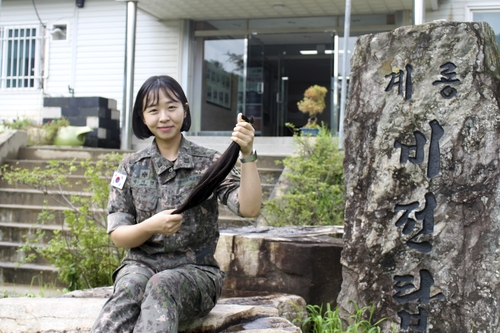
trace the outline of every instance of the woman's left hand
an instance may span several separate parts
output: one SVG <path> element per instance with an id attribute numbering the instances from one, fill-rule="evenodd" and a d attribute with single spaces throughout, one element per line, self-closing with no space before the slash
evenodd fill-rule
<path id="1" fill-rule="evenodd" d="M 250 155 L 253 151 L 253 146 L 254 136 L 255 130 L 251 124 L 242 120 L 242 115 L 240 112 L 238 115 L 238 122 L 233 130 L 231 140 L 238 144 L 240 147 L 242 156 L 245 157 Z"/>

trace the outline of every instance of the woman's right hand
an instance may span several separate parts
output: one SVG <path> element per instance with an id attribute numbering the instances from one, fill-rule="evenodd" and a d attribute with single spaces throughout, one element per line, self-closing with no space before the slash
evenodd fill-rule
<path id="1" fill-rule="evenodd" d="M 150 218 L 150 226 L 152 229 L 153 233 L 158 233 L 170 236 L 176 233 L 180 228 L 182 224 L 182 220 L 183 216 L 182 214 L 170 214 L 175 210 L 174 209 L 170 210 L 165 210 L 160 212 L 156 214 Z"/>
<path id="2" fill-rule="evenodd" d="M 166 210 L 152 216 L 148 219 L 140 223 L 132 225 L 123 225 L 112 231 L 110 235 L 112 240 L 117 247 L 132 248 L 140 246 L 152 236 L 157 233 L 170 236 L 176 233 L 181 228 L 183 214 L 171 214 L 174 210 Z"/>

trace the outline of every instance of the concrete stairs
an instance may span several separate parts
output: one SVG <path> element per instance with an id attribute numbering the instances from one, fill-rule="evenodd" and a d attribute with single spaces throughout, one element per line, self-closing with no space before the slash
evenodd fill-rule
<path id="1" fill-rule="evenodd" d="M 64 286 L 57 282 L 57 273 L 54 267 L 39 259 L 31 264 L 21 264 L 21 254 L 17 251 L 24 241 L 23 237 L 34 233 L 34 224 L 46 201 L 50 208 L 55 211 L 55 219 L 53 224 L 40 226 L 36 224 L 36 228 L 44 228 L 45 234 L 41 247 L 51 239 L 54 231 L 60 229 L 63 220 L 62 211 L 66 208 L 59 203 L 63 200 L 59 194 L 53 199 L 42 192 L 20 184 L 9 184 L 4 180 L 0 178 L 0 293 L 3 286 L 14 284 L 18 286 L 38 286 L 43 283 L 51 288 Z M 13 165 L 31 170 L 36 167 L 42 168 L 51 160 L 84 159 L 89 158 L 95 160 L 104 158 L 105 154 L 115 151 L 124 153 L 124 151 L 105 149 L 81 147 L 68 147 L 41 146 L 37 147 L 20 147 L 16 159 L 5 159 L 4 164 Z M 259 152 L 258 167 L 263 188 L 264 200 L 268 198 L 282 172 L 282 165 L 276 165 L 275 161 L 283 159 L 286 155 L 277 156 Z M 221 229 L 228 227 L 253 225 L 256 220 L 237 217 L 221 205 L 219 221 Z M 76 185 L 84 178 L 82 169 L 68 176 L 68 180 L 74 185 L 69 189 L 63 189 L 67 194 L 90 195 L 83 191 L 82 185 Z M 137 145 L 134 150 L 141 148 Z"/>

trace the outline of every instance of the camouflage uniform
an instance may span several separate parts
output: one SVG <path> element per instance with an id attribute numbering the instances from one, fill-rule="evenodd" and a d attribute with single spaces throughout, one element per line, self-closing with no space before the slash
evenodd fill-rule
<path id="1" fill-rule="evenodd" d="M 236 190 L 239 186 L 239 177 L 234 171 L 205 202 L 184 212 L 180 230 L 172 236 L 156 234 L 139 247 L 130 249 L 122 264 L 113 274 L 114 284 L 114 292 L 101 311 L 91 332 L 177 332 L 178 322 L 206 315 L 212 309 L 220 295 L 225 274 L 220 270 L 214 255 L 219 235 L 217 222 L 218 218 L 218 198 L 234 212 L 239 215 L 239 204 Z M 207 168 L 220 156 L 216 151 L 198 146 L 183 137 L 177 159 L 174 164 L 162 156 L 155 143 L 123 160 L 117 172 L 127 176 L 122 189 L 111 187 L 108 208 L 108 233 L 123 225 L 130 225 L 139 223 L 159 212 L 178 207 L 191 191 Z"/>

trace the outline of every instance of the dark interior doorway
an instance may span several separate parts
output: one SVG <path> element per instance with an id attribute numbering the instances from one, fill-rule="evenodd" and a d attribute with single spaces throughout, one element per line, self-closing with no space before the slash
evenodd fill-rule
<path id="1" fill-rule="evenodd" d="M 260 119 L 261 123 L 256 126 L 262 136 L 285 136 L 292 135 L 292 131 L 285 124 L 290 123 L 297 127 L 301 127 L 307 123 L 308 115 L 299 111 L 297 104 L 303 97 L 304 92 L 310 85 L 320 85 L 326 87 L 328 91 L 326 98 L 326 108 L 318 118 L 319 123 L 330 124 L 332 101 L 332 83 L 334 60 L 334 40 L 332 32 L 315 32 L 311 33 L 288 33 L 251 35 L 248 45 L 247 80 L 246 111 Z M 259 80 L 263 81 L 257 83 L 248 81 Z"/>

